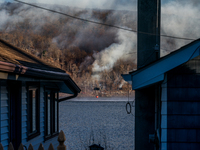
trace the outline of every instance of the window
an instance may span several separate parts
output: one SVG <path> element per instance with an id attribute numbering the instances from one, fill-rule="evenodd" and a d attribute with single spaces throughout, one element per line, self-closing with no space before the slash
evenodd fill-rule
<path id="1" fill-rule="evenodd" d="M 51 138 L 53 136 L 57 135 L 58 133 L 58 101 L 57 103 L 58 99 L 58 92 L 49 90 L 48 89 L 45 93 L 45 119 L 46 117 L 45 122 L 46 126 L 44 127 L 46 128 L 45 131 L 46 139 Z"/>
<path id="2" fill-rule="evenodd" d="M 28 123 L 27 121 L 28 127 L 28 140 L 31 139 L 40 134 L 40 129 L 39 125 L 40 121 L 40 107 L 39 103 L 40 105 L 39 90 L 39 86 L 28 86 L 28 97 L 27 95 L 28 99 Z"/>

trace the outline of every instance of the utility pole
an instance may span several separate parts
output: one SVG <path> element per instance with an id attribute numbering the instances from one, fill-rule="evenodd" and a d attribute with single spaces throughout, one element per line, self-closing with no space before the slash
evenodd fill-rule
<path id="1" fill-rule="evenodd" d="M 138 20 L 137 51 L 137 70 L 147 65 L 156 60 L 160 57 L 160 4 L 160 0 L 138 0 Z M 152 135 L 154 135 L 155 131 L 155 110 L 156 86 L 155 88 L 151 88 L 139 89 L 135 91 L 135 150 L 153 150 L 157 149 L 154 144 L 150 143 Z"/>

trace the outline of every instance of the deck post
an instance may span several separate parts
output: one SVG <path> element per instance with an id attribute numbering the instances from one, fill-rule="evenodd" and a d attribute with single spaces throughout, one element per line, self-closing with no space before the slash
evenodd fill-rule
<path id="1" fill-rule="evenodd" d="M 66 139 L 64 132 L 61 130 L 58 137 L 59 147 L 58 145 L 57 150 L 66 150 L 66 145 L 63 143 L 67 140 Z"/>
<path id="2" fill-rule="evenodd" d="M 4 150 L 3 146 L 0 142 L 0 150 Z"/>

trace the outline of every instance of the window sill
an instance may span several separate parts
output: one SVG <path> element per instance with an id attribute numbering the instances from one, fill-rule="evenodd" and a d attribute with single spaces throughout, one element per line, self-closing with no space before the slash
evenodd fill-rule
<path id="1" fill-rule="evenodd" d="M 40 132 L 35 133 L 29 134 L 27 139 L 28 141 L 40 135 Z"/>
<path id="2" fill-rule="evenodd" d="M 59 132 L 55 132 L 57 133 L 53 133 L 52 135 L 45 136 L 45 141 L 46 141 L 59 135 Z"/>

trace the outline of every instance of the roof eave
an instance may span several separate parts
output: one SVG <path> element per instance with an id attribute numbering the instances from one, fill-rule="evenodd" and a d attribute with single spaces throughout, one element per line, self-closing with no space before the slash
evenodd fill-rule
<path id="1" fill-rule="evenodd" d="M 197 41 L 191 43 L 186 46 L 183 47 L 177 51 L 166 56 L 153 63 L 146 66 L 136 71 L 135 71 L 123 76 L 126 81 L 132 81 L 132 88 L 133 90 L 141 88 L 164 80 L 164 77 L 165 73 L 174 68 L 200 55 L 200 42 L 199 40 L 195 40 Z"/>
<path id="2" fill-rule="evenodd" d="M 80 93 L 81 90 L 80 89 L 67 73 L 57 72 L 44 70 L 32 68 L 24 66 L 14 64 L 0 61 L 0 71 L 12 73 L 19 74 L 32 77 L 45 79 L 56 80 L 64 81 L 66 84 L 70 85 L 71 90 L 75 93 Z"/>

